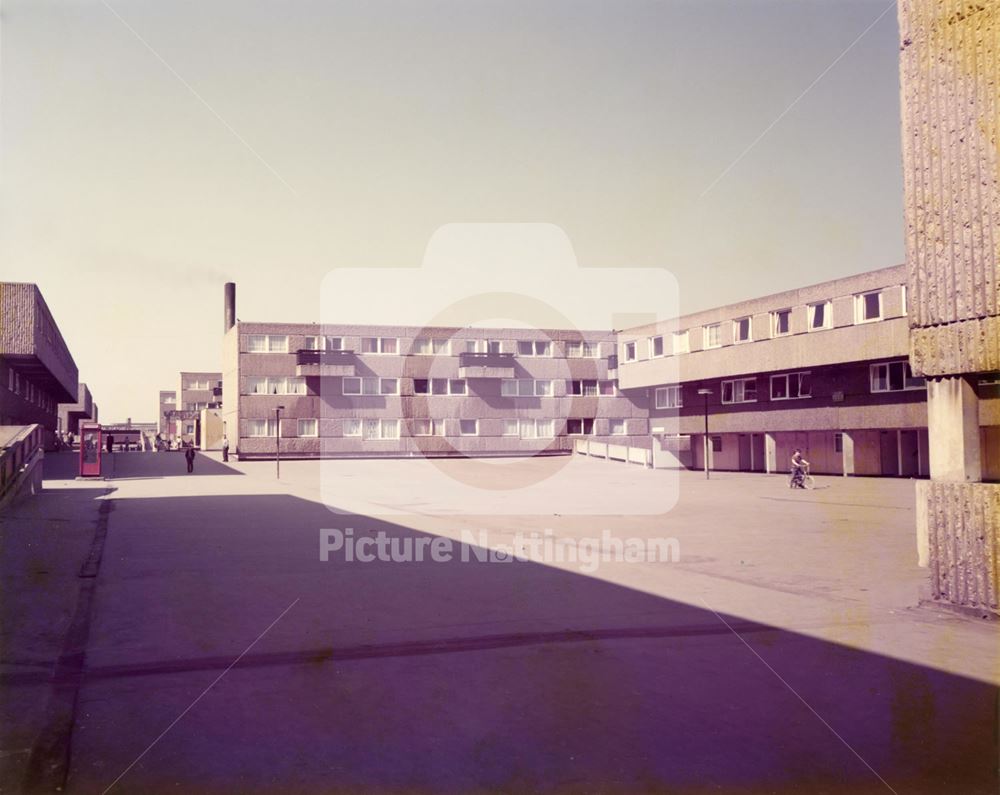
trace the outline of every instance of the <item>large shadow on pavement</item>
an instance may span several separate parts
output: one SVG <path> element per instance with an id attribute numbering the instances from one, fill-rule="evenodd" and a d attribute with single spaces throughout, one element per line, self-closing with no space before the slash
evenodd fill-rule
<path id="1" fill-rule="evenodd" d="M 111 792 L 479 793 L 816 792 L 997 793 L 997 688 L 984 683 L 639 592 L 590 577 L 534 563 L 351 563 L 335 552 L 327 563 L 319 560 L 319 527 L 353 527 L 356 536 L 383 530 L 397 539 L 423 537 L 411 529 L 361 516 L 333 516 L 325 506 L 285 495 L 120 500 L 112 514 L 73 736 L 69 793 L 103 792 L 184 711 L 191 708 L 121 779 Z"/>

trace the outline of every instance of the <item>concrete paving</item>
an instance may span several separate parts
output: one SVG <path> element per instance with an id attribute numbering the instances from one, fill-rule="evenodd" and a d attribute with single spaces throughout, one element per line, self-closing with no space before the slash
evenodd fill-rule
<path id="1" fill-rule="evenodd" d="M 51 716 L 26 715 L 51 682 L 41 665 L 59 655 L 58 631 L 38 632 L 48 612 L 67 616 L 73 568 L 66 566 L 58 600 L 18 616 L 37 589 L 16 552 L 33 522 L 76 499 L 65 560 L 84 556 L 100 500 L 112 500 L 73 717 L 67 792 L 525 792 L 997 792 L 996 713 L 1000 657 L 997 627 L 914 607 L 925 572 L 916 567 L 912 481 L 820 478 L 816 492 L 790 491 L 783 476 L 675 474 L 580 458 L 509 461 L 485 470 L 475 462 L 450 461 L 427 471 L 416 461 L 282 462 L 279 481 L 272 462 L 222 464 L 215 455 L 200 455 L 190 476 L 179 453 L 115 454 L 107 497 L 73 481 L 52 479 L 19 530 L 4 522 L 5 584 L 22 594 L 17 609 L 4 613 L 6 691 L 25 712 L 19 735 L 3 734 L 5 759 Z M 349 527 L 359 536 L 383 531 L 396 539 L 461 538 L 462 530 L 485 531 L 488 546 L 499 548 L 521 533 L 549 531 L 564 546 L 609 531 L 617 538 L 675 537 L 679 562 L 605 562 L 593 573 L 567 562 L 347 562 L 341 554 L 319 560 L 319 529 Z M 12 666 L 7 640 L 37 632 L 38 642 L 20 669 Z M 676 505 L 663 512 L 664 495 L 676 487 Z"/>

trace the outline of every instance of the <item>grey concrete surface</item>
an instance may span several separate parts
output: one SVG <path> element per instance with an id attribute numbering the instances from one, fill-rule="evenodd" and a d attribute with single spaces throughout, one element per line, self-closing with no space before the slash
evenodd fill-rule
<path id="1" fill-rule="evenodd" d="M 512 462 L 480 496 L 409 472 L 404 461 L 282 462 L 282 480 L 275 480 L 273 462 L 222 464 L 216 456 L 200 455 L 190 476 L 179 454 L 116 454 L 111 513 L 72 735 L 68 792 L 279 792 L 996 792 L 996 696 L 1000 657 L 996 627 L 914 607 L 925 572 L 915 566 L 912 481 L 821 478 L 816 492 L 789 491 L 783 477 L 681 474 L 676 507 L 665 513 L 556 515 L 539 495 L 524 502 L 537 512 L 499 513 L 496 500 L 518 503 L 518 490 L 496 488 L 529 476 L 545 486 L 545 468 L 566 467 L 554 458 Z M 568 563 L 362 563 L 319 559 L 319 529 L 349 526 L 358 534 L 383 530 L 396 538 L 458 537 L 463 529 L 488 530 L 491 545 L 505 543 L 515 532 L 550 529 L 561 540 L 596 536 L 606 527 L 618 537 L 674 536 L 680 544 L 680 562 L 606 563 L 589 575 Z M 582 505 L 600 509 L 602 493 L 655 507 L 670 474 L 580 458 L 569 468 Z M 47 678 L 18 677 L 4 688 L 26 704 Z M 69 483 L 53 481 L 47 498 L 73 493 Z M 340 492 L 339 513 L 321 503 L 321 495 Z M 473 461 L 446 463 L 458 478 Z M 35 653 L 44 662 L 54 645 Z"/>

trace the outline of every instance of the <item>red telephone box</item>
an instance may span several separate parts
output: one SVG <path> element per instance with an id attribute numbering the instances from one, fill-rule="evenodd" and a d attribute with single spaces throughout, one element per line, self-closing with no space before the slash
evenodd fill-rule
<path id="1" fill-rule="evenodd" d="M 80 446 L 79 473 L 81 477 L 99 477 L 101 473 L 102 437 L 101 425 L 94 423 L 80 423 Z"/>

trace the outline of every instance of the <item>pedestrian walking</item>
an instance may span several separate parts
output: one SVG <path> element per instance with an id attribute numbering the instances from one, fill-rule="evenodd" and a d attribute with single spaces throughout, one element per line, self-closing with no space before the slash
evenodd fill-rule
<path id="1" fill-rule="evenodd" d="M 224 437 L 222 448 L 222 458 L 223 462 L 229 462 L 229 446 L 228 437 Z"/>
<path id="2" fill-rule="evenodd" d="M 193 447 L 188 447 L 185 452 L 185 457 L 187 464 L 187 472 L 192 474 L 193 470 L 195 457 L 195 452 Z"/>

